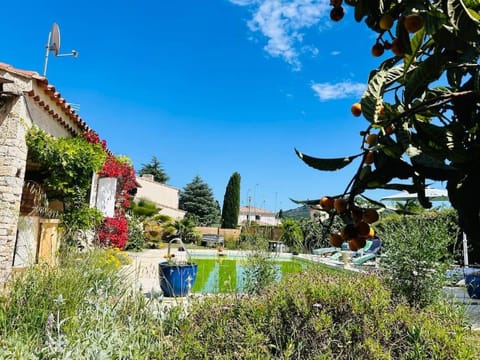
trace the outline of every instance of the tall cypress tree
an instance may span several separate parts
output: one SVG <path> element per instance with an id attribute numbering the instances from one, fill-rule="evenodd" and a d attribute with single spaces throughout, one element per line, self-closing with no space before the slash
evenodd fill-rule
<path id="1" fill-rule="evenodd" d="M 240 208 L 240 184 L 241 178 L 239 173 L 235 171 L 232 175 L 227 185 L 224 197 L 222 212 L 222 228 L 226 228 L 235 229 L 238 225 L 238 220 Z"/>
<path id="2" fill-rule="evenodd" d="M 220 218 L 220 214 L 218 206 L 213 196 L 213 192 L 209 186 L 197 175 L 192 181 L 184 187 L 179 196 L 179 208 L 186 211 L 188 216 L 196 219 L 197 225 L 206 226 L 217 224 Z"/>

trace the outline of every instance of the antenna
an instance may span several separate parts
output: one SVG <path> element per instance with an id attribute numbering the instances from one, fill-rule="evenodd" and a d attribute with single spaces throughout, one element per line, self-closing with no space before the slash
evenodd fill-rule
<path id="1" fill-rule="evenodd" d="M 57 23 L 53 23 L 52 28 L 48 35 L 48 39 L 46 47 L 46 52 L 45 56 L 43 76 L 46 77 L 47 68 L 48 62 L 49 52 L 52 51 L 56 57 L 72 56 L 77 59 L 79 53 L 75 50 L 73 50 L 69 53 L 61 54 L 59 53 L 60 49 L 60 31 L 59 27 Z"/>

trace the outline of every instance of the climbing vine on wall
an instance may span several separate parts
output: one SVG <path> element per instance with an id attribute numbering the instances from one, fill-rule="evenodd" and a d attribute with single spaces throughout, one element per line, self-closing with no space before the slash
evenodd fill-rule
<path id="1" fill-rule="evenodd" d="M 41 175 L 46 193 L 49 200 L 57 199 L 63 202 L 65 207 L 63 219 L 66 227 L 70 226 L 78 230 L 85 230 L 83 226 L 93 227 L 98 224 L 98 216 L 92 211 L 84 211 L 89 208 L 88 196 L 91 185 L 92 173 L 96 172 L 101 177 L 117 177 L 117 191 L 114 217 L 104 219 L 99 229 L 98 234 L 100 242 L 109 246 L 123 248 L 127 240 L 128 228 L 124 210 L 130 205 L 130 199 L 136 189 L 135 174 L 133 166 L 127 157 L 118 157 L 113 155 L 108 151 L 106 141 L 99 138 L 98 134 L 92 131 L 86 132 L 81 136 L 70 138 L 55 138 L 33 126 L 27 134 L 28 160 L 41 165 Z M 85 214 L 92 217 L 92 221 L 77 221 L 79 217 L 85 217 Z M 78 225 L 82 223 L 82 229 L 77 229 Z"/>

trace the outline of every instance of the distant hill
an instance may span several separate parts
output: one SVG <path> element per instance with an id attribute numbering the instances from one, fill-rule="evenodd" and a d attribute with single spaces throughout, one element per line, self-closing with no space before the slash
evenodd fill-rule
<path id="1" fill-rule="evenodd" d="M 300 207 L 293 209 L 281 211 L 283 212 L 283 218 L 301 219 L 304 218 L 310 219 L 310 213 L 309 206 L 304 205 Z"/>

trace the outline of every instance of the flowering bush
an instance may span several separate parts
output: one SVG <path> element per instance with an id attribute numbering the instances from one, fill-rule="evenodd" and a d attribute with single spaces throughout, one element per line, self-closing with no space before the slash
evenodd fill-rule
<path id="1" fill-rule="evenodd" d="M 119 214 L 115 217 L 106 217 L 98 233 L 100 243 L 104 244 L 104 245 L 122 249 L 124 248 L 127 242 L 128 238 L 128 224 L 127 220 L 123 214 Z"/>
<path id="2" fill-rule="evenodd" d="M 123 249 L 128 239 L 128 223 L 125 217 L 125 209 L 130 206 L 130 200 L 132 192 L 136 187 L 136 181 L 135 172 L 133 167 L 127 158 L 117 157 L 108 152 L 105 140 L 100 140 L 98 134 L 93 131 L 84 132 L 84 136 L 87 141 L 94 144 L 100 144 L 107 154 L 107 157 L 102 167 L 98 172 L 99 177 L 108 177 L 117 178 L 118 183 L 117 188 L 115 207 L 115 218 L 106 218 L 99 233 L 100 242 L 106 245 L 116 247 Z"/>
<path id="3" fill-rule="evenodd" d="M 118 179 L 117 196 L 117 208 L 119 207 L 125 209 L 129 207 L 130 203 L 131 191 L 136 188 L 135 179 L 135 173 L 133 167 L 127 162 L 117 158 L 109 154 L 102 168 L 97 174 L 101 177 L 114 177 Z"/>
<path id="4" fill-rule="evenodd" d="M 87 131 L 83 134 L 86 141 L 92 144 L 100 144 L 105 151 L 107 151 L 107 145 L 105 140 L 100 140 L 99 135 L 95 132 L 91 130 L 89 131 Z"/>

